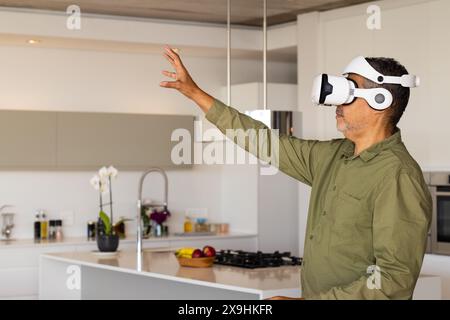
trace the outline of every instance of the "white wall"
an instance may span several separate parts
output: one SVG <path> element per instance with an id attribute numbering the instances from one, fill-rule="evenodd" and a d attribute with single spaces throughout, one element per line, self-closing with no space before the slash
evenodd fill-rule
<path id="1" fill-rule="evenodd" d="M 159 82 L 164 79 L 160 70 L 170 69 L 166 60 L 159 54 L 151 54 L 33 47 L 29 46 L 10 46 L 0 45 L 0 109 L 93 111 L 137 113 L 200 114 L 198 108 L 179 93 L 159 87 Z M 65 227 L 66 236 L 84 236 L 86 221 L 97 216 L 97 194 L 88 183 L 93 172 L 10 172 L 2 171 L 0 177 L 1 204 L 15 204 L 17 214 L 14 232 L 16 237 L 31 238 L 34 209 L 43 208 L 49 210 L 50 218 L 55 218 L 66 212 L 74 212 L 74 225 Z M 174 215 L 170 223 L 171 231 L 181 231 L 184 208 L 208 208 L 211 220 L 229 222 L 234 231 L 256 232 L 256 219 L 249 219 L 244 216 L 252 198 L 247 198 L 245 186 L 235 185 L 243 191 L 233 202 L 235 212 L 231 222 L 222 204 L 229 200 L 222 190 L 227 184 L 226 174 L 221 166 L 196 166 L 191 170 L 176 170 L 168 172 L 169 180 L 169 207 Z M 186 55 L 184 62 L 199 85 L 208 92 L 220 98 L 220 90 L 226 83 L 226 61 L 222 58 L 203 58 Z M 134 216 L 139 172 L 121 172 L 114 186 L 115 216 Z M 233 83 L 252 82 L 262 80 L 262 65 L 260 60 L 233 60 Z M 269 81 L 296 83 L 296 69 L 291 63 L 271 62 L 269 66 Z M 151 177 L 146 186 L 150 197 L 159 198 L 163 181 Z M 130 232 L 134 231 L 134 224 L 130 224 Z"/>
<path id="2" fill-rule="evenodd" d="M 223 190 L 228 202 L 224 203 L 224 211 L 232 217 L 242 215 L 241 211 L 235 212 L 234 208 L 238 203 L 240 207 L 246 203 L 246 210 L 245 215 L 247 219 L 257 220 L 258 230 L 258 249 L 265 252 L 273 252 L 277 250 L 281 252 L 290 252 L 294 255 L 299 255 L 298 240 L 298 182 L 280 171 L 273 175 L 262 175 L 259 165 L 246 164 L 237 166 L 228 166 L 224 171 L 226 178 L 223 185 Z M 232 106 L 242 112 L 263 108 L 263 84 L 258 82 L 242 84 L 232 86 L 231 95 Z M 267 107 L 272 110 L 284 110 L 297 111 L 297 84 L 273 83 L 268 83 L 267 87 L 268 95 Z M 295 135 L 300 131 L 301 117 L 295 117 L 300 120 L 294 122 Z M 246 199 L 242 202 L 242 189 L 246 190 Z M 232 220 L 242 220 L 244 217 L 237 217 Z M 234 187 L 240 185 L 239 190 Z M 249 157 L 254 160 L 253 156 Z"/>
<path id="3" fill-rule="evenodd" d="M 445 102 L 449 84 L 447 76 L 450 72 L 450 46 L 448 40 L 450 2 L 446 0 L 399 0 L 397 1 L 381 1 L 320 13 L 312 13 L 298 16 L 298 59 L 299 105 L 304 115 L 304 138 L 328 139 L 340 136 L 335 127 L 334 108 L 314 107 L 309 100 L 312 80 L 320 71 L 339 75 L 349 61 L 357 55 L 394 57 L 404 64 L 411 73 L 420 75 L 422 82 L 421 88 L 412 89 L 410 103 L 399 125 L 405 143 L 410 152 L 425 170 L 450 169 L 450 148 L 447 148 L 450 131 L 447 120 L 450 116 L 450 110 Z M 444 278 L 443 288 L 444 298 L 450 299 L 450 275 L 442 270 L 450 270 L 450 257 L 441 257 L 434 259 L 427 257 L 424 264 L 424 272 L 440 274 Z M 382 29 L 371 31 L 366 27 L 367 7 L 373 3 L 381 7 Z M 301 188 L 299 198 L 301 202 L 300 207 L 306 208 L 305 200 L 309 195 L 308 188 Z M 306 210 L 302 210 L 300 216 L 300 227 L 304 230 L 306 218 Z M 303 247 L 303 242 L 300 238 L 300 246 Z M 432 268 L 433 263 L 439 264 Z"/>
<path id="4" fill-rule="evenodd" d="M 299 16 L 299 67 L 300 98 L 301 105 L 306 111 L 305 136 L 326 139 L 342 136 L 336 130 L 334 115 L 334 108 L 313 107 L 309 98 L 312 83 L 311 79 L 320 72 L 327 72 L 333 74 L 340 74 L 349 61 L 357 55 L 394 57 L 404 64 L 411 73 L 418 74 L 422 80 L 422 85 L 418 88 L 412 89 L 410 102 L 399 125 L 401 129 L 405 143 L 412 154 L 423 168 L 450 167 L 450 149 L 442 148 L 450 134 L 450 129 L 446 124 L 446 119 L 450 112 L 445 106 L 443 92 L 447 91 L 448 83 L 446 76 L 450 71 L 448 59 L 450 48 L 446 40 L 450 22 L 446 16 L 450 9 L 450 2 L 443 0 L 428 1 L 422 0 L 400 0 L 398 1 L 381 1 L 320 13 L 315 13 Z M 366 26 L 366 9 L 371 3 L 381 6 L 382 29 L 371 31 Z"/>

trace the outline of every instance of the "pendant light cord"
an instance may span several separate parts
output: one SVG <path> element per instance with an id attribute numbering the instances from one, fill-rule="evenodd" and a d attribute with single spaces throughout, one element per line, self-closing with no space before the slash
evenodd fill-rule
<path id="1" fill-rule="evenodd" d="M 229 107 L 231 104 L 231 3 L 230 5 L 231 0 L 227 0 L 227 103 Z"/>
<path id="2" fill-rule="evenodd" d="M 267 108 L 267 0 L 263 0 L 263 109 L 266 110 Z"/>

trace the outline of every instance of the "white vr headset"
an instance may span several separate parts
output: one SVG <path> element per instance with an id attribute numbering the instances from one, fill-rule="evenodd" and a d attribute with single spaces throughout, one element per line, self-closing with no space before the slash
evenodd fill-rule
<path id="1" fill-rule="evenodd" d="M 392 94 L 386 89 L 382 88 L 362 89 L 358 88 L 356 82 L 348 78 L 349 73 L 357 74 L 378 84 L 395 84 L 411 88 L 420 86 L 420 78 L 416 76 L 407 74 L 399 77 L 393 76 L 386 76 L 380 73 L 372 67 L 364 57 L 360 56 L 352 61 L 344 70 L 343 76 L 333 76 L 326 74 L 322 74 L 316 77 L 313 84 L 312 99 L 315 104 L 328 106 L 347 105 L 353 103 L 356 98 L 364 98 L 372 108 L 378 110 L 383 110 L 391 106 L 393 99 Z"/>

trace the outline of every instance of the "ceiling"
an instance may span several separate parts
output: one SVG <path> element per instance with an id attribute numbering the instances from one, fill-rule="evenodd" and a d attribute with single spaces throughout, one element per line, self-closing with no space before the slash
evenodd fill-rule
<path id="1" fill-rule="evenodd" d="M 69 5 L 76 4 L 80 6 L 82 12 L 88 13 L 132 17 L 161 19 L 226 24 L 227 12 L 227 0 L 0 0 L 0 6 L 18 8 L 51 10 L 64 12 Z M 295 21 L 298 14 L 313 11 L 322 11 L 368 2 L 373 0 L 268 0 L 267 4 L 268 18 L 268 25 L 273 25 Z M 232 12 L 232 25 L 262 26 L 262 10 L 263 0 L 231 0 Z"/>

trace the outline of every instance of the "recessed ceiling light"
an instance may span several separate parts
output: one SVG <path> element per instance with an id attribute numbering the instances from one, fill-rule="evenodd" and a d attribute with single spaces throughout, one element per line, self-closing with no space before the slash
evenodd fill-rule
<path id="1" fill-rule="evenodd" d="M 37 44 L 41 42 L 40 40 L 34 39 L 30 39 L 26 42 L 29 44 Z"/>

